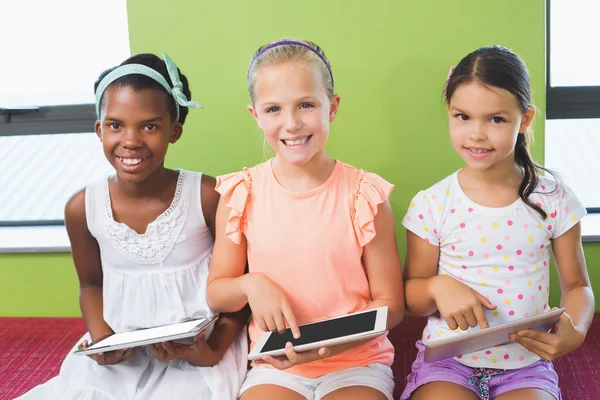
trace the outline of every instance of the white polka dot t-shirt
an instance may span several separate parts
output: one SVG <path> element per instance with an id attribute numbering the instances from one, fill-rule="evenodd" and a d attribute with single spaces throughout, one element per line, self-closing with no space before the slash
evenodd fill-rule
<path id="1" fill-rule="evenodd" d="M 440 247 L 440 254 L 438 274 L 445 274 L 459 280 L 488 298 L 498 307 L 494 311 L 486 310 L 486 317 L 492 326 L 544 312 L 548 307 L 550 246 L 553 239 L 570 230 L 587 212 L 569 188 L 546 177 L 541 177 L 535 192 L 529 198 L 542 207 L 549 216 L 544 220 L 539 214 L 520 199 L 507 207 L 499 208 L 483 207 L 471 201 L 462 191 L 456 172 L 425 191 L 421 191 L 414 197 L 402 224 L 409 230 L 429 243 Z M 538 356 L 516 343 L 509 343 L 469 354 L 459 355 L 454 359 L 467 366 L 506 369 L 513 369 L 526 366 L 538 360 Z M 424 343 L 461 334 L 460 328 L 454 331 L 450 329 L 442 318 L 435 315 L 429 318 L 422 337 Z"/>

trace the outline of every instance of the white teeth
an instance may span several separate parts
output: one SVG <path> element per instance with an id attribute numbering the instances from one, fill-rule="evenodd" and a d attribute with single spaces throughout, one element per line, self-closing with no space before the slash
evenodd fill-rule
<path id="1" fill-rule="evenodd" d="M 292 140 L 284 140 L 284 142 L 287 146 L 291 146 L 298 145 L 306 143 L 309 137 L 308 136 L 302 139 L 296 140 L 290 141 Z"/>
<path id="2" fill-rule="evenodd" d="M 133 159 L 121 158 L 119 157 L 120 160 L 126 165 L 137 165 L 143 161 L 143 159 Z"/>
<path id="3" fill-rule="evenodd" d="M 482 149 L 473 149 L 471 148 L 468 150 L 474 153 L 486 153 L 488 152 L 492 150 Z"/>

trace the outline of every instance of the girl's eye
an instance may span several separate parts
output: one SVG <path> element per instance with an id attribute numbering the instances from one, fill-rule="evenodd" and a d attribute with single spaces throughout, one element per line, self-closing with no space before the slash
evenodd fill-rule
<path id="1" fill-rule="evenodd" d="M 505 119 L 501 117 L 493 117 L 492 120 L 493 123 L 497 124 L 505 122 Z"/>
<path id="2" fill-rule="evenodd" d="M 313 108 L 314 106 L 313 104 L 309 103 L 301 103 L 300 108 L 302 109 Z"/>
<path id="3" fill-rule="evenodd" d="M 152 131 L 157 129 L 156 125 L 150 124 L 148 124 L 144 126 L 144 129 L 147 130 Z"/>
<path id="4" fill-rule="evenodd" d="M 109 127 L 114 130 L 118 130 L 121 127 L 120 124 L 116 123 L 113 123 L 109 124 Z"/>
<path id="5" fill-rule="evenodd" d="M 276 112 L 280 110 L 279 107 L 275 106 L 271 107 L 270 107 L 266 109 L 267 114 L 268 113 L 271 113 Z"/>
<path id="6" fill-rule="evenodd" d="M 470 118 L 467 115 L 463 114 L 457 114 L 456 117 L 460 120 L 462 121 L 466 121 Z"/>

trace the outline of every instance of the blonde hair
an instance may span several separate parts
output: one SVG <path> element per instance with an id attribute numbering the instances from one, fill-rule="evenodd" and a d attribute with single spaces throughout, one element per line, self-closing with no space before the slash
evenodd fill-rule
<path id="1" fill-rule="evenodd" d="M 253 88 L 256 71 L 260 68 L 271 65 L 280 64 L 288 62 L 304 62 L 313 66 L 319 70 L 323 85 L 329 99 L 333 98 L 334 94 L 334 83 L 330 64 L 324 52 L 319 46 L 312 42 L 304 40 L 291 40 L 283 39 L 261 46 L 254 54 L 250 64 L 247 76 L 247 82 L 249 93 L 252 103 L 255 101 L 255 93 Z"/>

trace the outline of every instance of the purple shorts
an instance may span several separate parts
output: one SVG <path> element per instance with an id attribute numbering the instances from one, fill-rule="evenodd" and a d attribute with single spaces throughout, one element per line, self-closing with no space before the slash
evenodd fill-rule
<path id="1" fill-rule="evenodd" d="M 399 400 L 407 400 L 417 388 L 425 384 L 437 381 L 442 381 L 454 383 L 471 390 L 481 398 L 477 386 L 469 385 L 469 381 L 476 369 L 465 366 L 452 358 L 431 363 L 423 362 L 424 346 L 420 339 L 415 345 L 419 351 L 416 359 L 412 366 L 412 371 L 409 375 L 407 385 Z M 550 361 L 540 360 L 528 366 L 512 370 L 507 370 L 493 376 L 489 380 L 489 395 L 491 399 L 509 391 L 526 388 L 534 388 L 543 390 L 551 394 L 558 400 L 563 400 L 558 385 L 558 377 Z"/>

